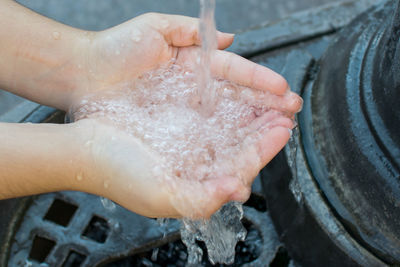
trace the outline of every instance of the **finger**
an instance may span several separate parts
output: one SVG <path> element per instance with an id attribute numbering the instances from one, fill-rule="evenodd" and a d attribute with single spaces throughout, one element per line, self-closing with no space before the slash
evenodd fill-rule
<path id="1" fill-rule="evenodd" d="M 267 131 L 258 142 L 256 145 L 257 149 L 260 159 L 260 163 L 259 170 L 272 160 L 275 155 L 279 153 L 289 140 L 290 136 L 290 132 L 288 128 L 281 126 L 277 126 Z M 258 170 L 257 173 L 253 177 L 257 176 Z"/>
<path id="2" fill-rule="evenodd" d="M 249 131 L 255 131 L 259 130 L 264 127 L 272 128 L 278 126 L 286 127 L 286 128 L 290 129 L 294 127 L 294 124 L 292 120 L 282 115 L 281 113 L 274 110 L 271 110 L 258 117 L 252 121 L 248 127 Z"/>
<path id="3" fill-rule="evenodd" d="M 233 43 L 234 39 L 234 34 L 219 32 L 221 31 L 217 31 L 217 35 L 218 49 L 225 49 L 227 48 Z"/>
<path id="4" fill-rule="evenodd" d="M 273 95 L 267 96 L 266 99 L 265 103 L 269 108 L 274 109 L 291 114 L 297 113 L 301 110 L 303 103 L 303 101 L 301 97 L 295 93 L 290 91 L 287 91 L 283 96 L 279 96 Z"/>
<path id="5" fill-rule="evenodd" d="M 179 47 L 183 47 L 195 45 L 200 45 L 201 41 L 199 31 L 199 19 L 191 17 L 185 16 L 176 15 L 172 15 L 153 13 L 148 13 L 145 18 L 150 25 L 155 28 L 161 33 L 168 44 L 174 46 Z M 217 43 L 218 49 L 224 49 L 228 47 L 232 44 L 234 38 L 234 34 L 224 33 L 217 31 Z"/>
<path id="6" fill-rule="evenodd" d="M 294 92 L 288 91 L 283 95 L 277 95 L 266 92 L 258 91 L 260 90 L 242 89 L 240 97 L 241 99 L 247 102 L 254 102 L 254 99 L 256 99 L 257 104 L 268 107 L 268 108 L 273 109 L 287 113 L 292 114 L 299 112 L 301 109 L 303 102 L 302 98 Z"/>
<path id="7" fill-rule="evenodd" d="M 288 112 L 293 114 L 301 111 L 303 103 L 303 99 L 298 95 L 294 92 L 288 91 L 286 94 L 277 101 L 275 103 L 273 106 L 274 108 Z"/>
<path id="8" fill-rule="evenodd" d="M 225 204 L 230 201 L 233 200 L 233 196 L 237 195 L 239 191 L 242 199 L 247 199 L 252 191 L 245 188 L 240 180 L 235 177 L 226 176 L 215 179 L 211 179 L 205 182 L 204 185 L 208 192 L 209 200 L 203 211 L 202 217 L 207 218 L 209 217 L 219 209 Z"/>
<path id="9" fill-rule="evenodd" d="M 272 128 L 266 127 L 262 127 L 256 132 L 248 136 L 244 143 L 245 147 L 240 156 L 237 157 L 236 164 L 238 167 L 240 178 L 245 186 L 249 186 L 262 168 L 283 148 L 290 138 L 290 133 L 287 127 L 279 125 Z"/>
<path id="10" fill-rule="evenodd" d="M 282 95 L 288 90 L 288 85 L 286 81 L 283 77 L 272 70 L 250 61 L 240 56 L 233 53 L 221 50 L 217 50 L 213 56 L 211 66 L 212 73 L 218 77 L 235 82 L 241 85 L 260 90 L 267 91 L 277 95 Z"/>

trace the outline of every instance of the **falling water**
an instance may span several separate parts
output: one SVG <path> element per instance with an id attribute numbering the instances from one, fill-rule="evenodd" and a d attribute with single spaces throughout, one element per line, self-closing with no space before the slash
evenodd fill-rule
<path id="1" fill-rule="evenodd" d="M 231 264 L 234 262 L 235 254 L 235 247 L 238 241 L 244 241 L 247 233 L 241 222 L 243 215 L 242 203 L 232 202 L 225 205 L 207 220 L 196 220 L 182 219 L 181 236 L 182 240 L 188 249 L 188 265 L 195 265 L 201 262 L 203 254 L 202 249 L 197 245 L 196 240 L 205 242 L 209 259 L 212 264 L 218 263 Z M 212 54 L 217 48 L 217 37 L 214 16 L 215 4 L 215 0 L 200 0 L 201 9 L 199 30 L 202 42 L 201 47 L 196 74 L 197 74 L 198 92 L 201 106 L 200 109 L 204 115 L 209 115 L 213 113 L 215 109 L 216 95 L 210 68 Z"/>
<path id="2" fill-rule="evenodd" d="M 205 242 L 209 259 L 212 264 L 218 263 L 229 264 L 233 264 L 235 256 L 235 248 L 238 241 L 244 241 L 246 236 L 247 232 L 241 222 L 243 215 L 243 211 L 242 204 L 237 202 L 230 202 L 222 207 L 222 208 L 212 215 L 210 219 L 206 220 L 198 220 L 182 219 L 181 237 L 183 242 L 188 248 L 188 265 L 195 265 L 201 262 L 203 254 L 203 252 L 196 242 L 196 240 Z"/>
<path id="3" fill-rule="evenodd" d="M 87 118 L 98 119 L 119 131 L 123 131 L 143 145 L 158 162 L 149 172 L 160 185 L 157 192 L 162 188 L 170 197 L 170 202 L 179 213 L 190 217 L 212 205 L 213 195 L 204 181 L 218 181 L 218 178 L 228 176 L 243 182 L 240 174 L 250 162 L 257 164 L 258 157 L 253 149 L 263 135 L 254 133 L 265 132 L 273 128 L 276 119 L 272 119 L 255 130 L 253 123 L 258 118 L 275 118 L 290 117 L 294 114 L 285 111 L 287 102 L 291 99 L 290 93 L 284 96 L 277 96 L 265 91 L 252 90 L 229 81 L 214 78 L 209 71 L 212 57 L 217 45 L 214 18 L 215 0 L 201 0 L 201 16 L 200 31 L 202 46 L 199 53 L 195 72 L 192 64 L 178 64 L 175 59 L 148 72 L 126 84 L 83 97 L 79 103 L 71 108 L 69 112 L 71 120 L 76 121 Z M 246 232 L 241 223 L 243 212 L 241 203 L 228 203 L 207 220 L 199 220 L 183 219 L 181 229 L 182 239 L 188 248 L 190 265 L 198 264 L 202 260 L 203 252 L 195 240 L 204 241 L 211 262 L 228 264 L 233 263 L 236 243 L 245 238 Z M 109 177 L 105 175 L 103 183 L 105 189 L 111 190 L 113 186 Z M 120 144 L 117 138 L 110 136 L 109 141 L 111 145 Z M 112 208 L 113 203 L 103 199 L 102 203 L 107 208 Z M 134 190 L 131 185 L 127 185 L 128 190 Z M 153 259 L 159 253 L 155 249 Z M 119 228 L 118 223 L 113 224 L 115 228 Z M 93 143 L 88 143 L 87 150 Z M 281 112 L 276 107 L 286 112 Z M 115 173 L 111 168 L 110 173 Z"/>
<path id="4" fill-rule="evenodd" d="M 214 18 L 215 0 L 200 0 L 201 9 L 199 31 L 201 39 L 201 47 L 200 54 L 198 58 L 198 64 L 196 73 L 198 86 L 198 92 L 202 113 L 209 116 L 215 109 L 215 97 L 216 99 L 215 89 L 212 83 L 212 80 L 210 68 L 212 54 L 217 48 L 217 39 L 215 22 Z"/>

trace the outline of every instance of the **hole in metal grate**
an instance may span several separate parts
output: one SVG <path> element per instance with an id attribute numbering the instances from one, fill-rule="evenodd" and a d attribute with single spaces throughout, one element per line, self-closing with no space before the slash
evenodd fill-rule
<path id="1" fill-rule="evenodd" d="M 84 231 L 83 236 L 84 236 L 95 241 L 100 243 L 104 243 L 106 240 L 110 229 L 106 220 L 95 215 L 95 217 L 94 215 Z"/>
<path id="2" fill-rule="evenodd" d="M 62 266 L 63 267 L 77 267 L 82 265 L 86 258 L 86 256 L 77 252 L 73 251 L 70 251 L 67 257 Z"/>
<path id="3" fill-rule="evenodd" d="M 285 267 L 289 266 L 290 260 L 288 253 L 285 248 L 281 247 L 280 247 L 273 261 L 271 262 L 270 267 Z"/>
<path id="4" fill-rule="evenodd" d="M 43 237 L 35 236 L 30 253 L 28 258 L 31 260 L 34 260 L 40 263 L 43 263 L 46 259 L 55 245 L 56 243 L 53 241 Z"/>
<path id="5" fill-rule="evenodd" d="M 78 207 L 77 206 L 58 199 L 55 199 L 46 214 L 44 218 L 44 219 L 66 227 L 75 213 Z"/>
<path id="6" fill-rule="evenodd" d="M 267 211 L 267 207 L 265 198 L 262 196 L 253 193 L 249 196 L 251 197 L 243 204 L 246 206 L 251 207 L 261 212 L 265 212 Z"/>

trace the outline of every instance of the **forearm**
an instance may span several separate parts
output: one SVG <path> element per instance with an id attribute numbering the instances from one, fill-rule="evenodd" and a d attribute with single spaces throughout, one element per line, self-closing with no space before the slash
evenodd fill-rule
<path id="1" fill-rule="evenodd" d="M 33 12 L 11 0 L 0 0 L 0 88 L 37 102 L 65 110 L 69 107 L 75 90 L 88 86 L 87 76 L 85 72 L 86 66 L 85 58 L 87 58 L 85 49 L 86 43 L 90 41 L 90 35 L 80 30 L 58 23 Z"/>
<path id="2" fill-rule="evenodd" d="M 43 193 L 61 190 L 76 190 L 76 181 L 75 177 L 79 175 L 84 175 L 86 163 L 83 153 L 80 153 L 83 141 L 81 143 L 77 136 L 75 125 L 33 124 L 12 124 L 0 123 L 0 199 Z"/>

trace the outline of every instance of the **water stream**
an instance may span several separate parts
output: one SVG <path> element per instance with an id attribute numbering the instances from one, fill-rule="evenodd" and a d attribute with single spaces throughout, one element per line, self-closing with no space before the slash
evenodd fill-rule
<path id="1" fill-rule="evenodd" d="M 196 62 L 188 61 L 183 63 L 173 59 L 129 82 L 83 97 L 79 103 L 70 109 L 71 120 L 76 121 L 87 118 L 100 121 L 111 126 L 113 135 L 107 140 L 102 140 L 97 146 L 105 146 L 125 152 L 124 157 L 114 157 L 112 164 L 99 162 L 97 166 L 105 175 L 96 179 L 103 179 L 104 190 L 116 190 L 111 178 L 122 174 L 112 166 L 126 166 L 126 173 L 134 178 L 137 166 L 132 164 L 138 157 L 127 150 L 125 142 L 134 140 L 144 155 L 148 155 L 150 168 L 146 169 L 145 177 L 154 188 L 154 193 L 169 196 L 166 200 L 181 214 L 193 218 L 214 205 L 219 192 L 218 188 L 237 183 L 247 186 L 244 170 L 248 170 L 249 165 L 258 167 L 260 158 L 256 146 L 266 132 L 273 128 L 281 119 L 292 116 L 286 111 L 288 103 L 292 103 L 290 94 L 278 96 L 266 91 L 254 90 L 229 81 L 212 77 L 210 70 L 211 59 L 217 45 L 214 17 L 215 0 L 201 0 L 200 29 L 202 45 Z M 241 203 L 228 203 L 207 220 L 192 220 L 187 218 L 182 220 L 182 239 L 188 248 L 188 264 L 193 266 L 200 263 L 203 253 L 196 241 L 205 242 L 209 259 L 213 263 L 231 264 L 234 260 L 236 243 L 246 237 L 246 231 L 241 222 L 243 212 Z M 102 204 L 109 209 L 113 209 L 113 203 L 103 199 Z M 86 149 L 96 145 L 97 140 L 91 140 Z M 135 190 L 133 184 L 127 184 L 126 191 Z M 157 258 L 158 250 L 154 250 L 153 258 Z"/>
<path id="2" fill-rule="evenodd" d="M 201 110 L 204 115 L 211 115 L 215 109 L 215 101 L 216 95 L 214 86 L 212 84 L 212 78 L 210 68 L 212 54 L 217 48 L 217 35 L 214 16 L 215 12 L 215 0 L 200 0 L 201 11 L 200 12 L 200 18 L 199 31 L 201 39 L 201 48 L 196 72 L 198 87 L 198 93 L 201 106 Z"/>
<path id="3" fill-rule="evenodd" d="M 209 259 L 212 264 L 220 263 L 227 264 L 233 264 L 235 256 L 235 249 L 237 242 L 244 241 L 247 233 L 241 222 L 243 215 L 243 208 L 241 203 L 235 202 L 230 202 L 225 205 L 207 220 L 192 220 L 187 218 L 182 220 L 181 237 L 188 250 L 188 266 L 200 264 L 204 252 L 195 241 L 203 241 L 207 248 L 207 252 Z M 212 54 L 217 48 L 217 35 L 214 16 L 215 6 L 215 0 L 200 0 L 201 9 L 199 30 L 202 43 L 196 72 L 198 85 L 198 93 L 200 100 L 202 114 L 208 116 L 214 112 L 215 108 L 216 97 L 215 88 L 212 83 L 212 78 L 210 68 Z"/>

